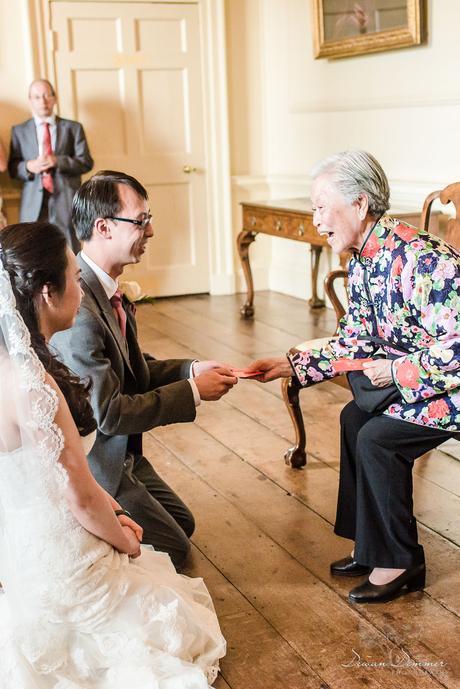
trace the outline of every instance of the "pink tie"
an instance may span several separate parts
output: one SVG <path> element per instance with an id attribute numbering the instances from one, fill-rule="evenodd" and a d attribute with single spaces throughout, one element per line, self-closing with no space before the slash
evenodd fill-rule
<path id="1" fill-rule="evenodd" d="M 126 323 L 127 317 L 122 305 L 122 294 L 120 290 L 117 290 L 110 300 L 111 306 L 120 328 L 123 337 L 126 337 Z"/>
<path id="2" fill-rule="evenodd" d="M 52 154 L 51 136 L 50 133 L 49 123 L 43 121 L 43 140 L 42 153 L 44 156 L 48 156 Z M 42 182 L 43 188 L 51 194 L 53 193 L 54 189 L 54 184 L 52 174 L 48 171 L 42 173 Z"/>

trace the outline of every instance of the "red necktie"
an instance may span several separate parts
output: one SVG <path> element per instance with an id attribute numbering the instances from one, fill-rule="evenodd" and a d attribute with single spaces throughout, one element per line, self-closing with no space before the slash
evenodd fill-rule
<path id="1" fill-rule="evenodd" d="M 126 337 L 126 323 L 127 317 L 122 305 L 122 294 L 120 290 L 117 290 L 110 300 L 111 306 L 112 304 L 112 309 L 119 325 L 123 337 Z"/>
<path id="2" fill-rule="evenodd" d="M 50 130 L 50 126 L 48 122 L 43 122 L 43 130 L 42 153 L 44 156 L 48 156 L 53 153 L 52 148 Z M 42 173 L 42 182 L 43 188 L 51 194 L 53 193 L 54 189 L 54 185 L 53 178 L 51 172 L 47 171 Z"/>

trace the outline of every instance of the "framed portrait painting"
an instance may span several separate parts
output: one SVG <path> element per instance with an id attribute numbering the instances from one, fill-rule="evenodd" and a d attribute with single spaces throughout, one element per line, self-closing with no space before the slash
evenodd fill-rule
<path id="1" fill-rule="evenodd" d="M 312 0 L 314 9 L 314 41 L 316 58 L 326 57 L 333 58 L 348 57 L 373 52 L 413 46 L 423 43 L 425 36 L 425 0 Z"/>

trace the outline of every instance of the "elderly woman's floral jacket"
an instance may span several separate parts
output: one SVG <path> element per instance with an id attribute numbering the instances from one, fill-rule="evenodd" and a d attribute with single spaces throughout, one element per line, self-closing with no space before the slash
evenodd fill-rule
<path id="1" fill-rule="evenodd" d="M 396 419 L 450 431 L 460 431 L 460 253 L 438 238 L 384 215 L 368 236 L 359 254 L 352 258 L 349 265 L 348 295 L 349 301 L 348 312 L 341 321 L 337 335 L 321 346 L 304 351 L 294 348 L 288 355 L 298 380 L 304 386 L 335 377 L 331 362 L 339 357 L 362 358 L 370 357 L 379 349 L 377 344 L 358 340 L 367 336 L 382 338 L 390 342 L 399 354 L 392 367 L 394 381 L 402 396 L 402 401 L 391 405 L 384 413 Z M 388 354 L 392 349 L 384 347 Z"/>

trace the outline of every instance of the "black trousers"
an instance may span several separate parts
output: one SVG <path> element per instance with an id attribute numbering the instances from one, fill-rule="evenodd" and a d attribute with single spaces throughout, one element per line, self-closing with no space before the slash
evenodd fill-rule
<path id="1" fill-rule="evenodd" d="M 141 525 L 144 530 L 142 543 L 153 545 L 154 549 L 169 553 L 176 570 L 180 570 L 183 566 L 190 549 L 189 537 L 193 534 L 195 527 L 194 517 L 188 508 L 177 495 L 155 471 L 146 458 L 140 455 L 136 455 L 132 459 L 123 475 L 118 492 L 114 497 L 124 509 L 130 512 L 134 520 Z"/>
<path id="2" fill-rule="evenodd" d="M 49 202 L 50 194 L 47 190 L 43 189 L 42 193 L 43 193 L 42 203 L 37 221 L 40 222 L 49 222 Z"/>
<path id="3" fill-rule="evenodd" d="M 447 440 L 455 434 L 394 419 L 384 415 L 373 415 L 362 412 L 353 400 L 343 408 L 341 416 L 341 447 L 339 488 L 336 521 L 334 531 L 338 535 L 355 541 L 354 557 L 357 562 L 370 567 L 409 568 L 424 561 L 423 547 L 418 543 L 416 519 L 413 514 L 412 481 L 412 470 L 415 459 Z"/>

